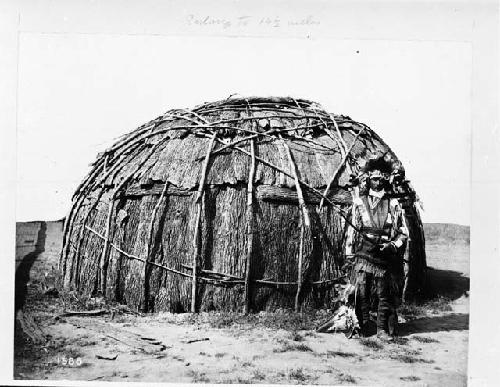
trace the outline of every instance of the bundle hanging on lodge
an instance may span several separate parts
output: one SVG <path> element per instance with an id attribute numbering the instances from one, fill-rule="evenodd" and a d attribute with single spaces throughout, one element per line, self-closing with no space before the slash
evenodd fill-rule
<path id="1" fill-rule="evenodd" d="M 399 163 L 396 156 L 374 131 L 346 116 L 330 114 L 313 102 L 299 98 L 235 98 L 201 105 L 191 110 L 171 110 L 124 136 L 97 158 L 90 172 L 74 193 L 72 207 L 65 223 L 63 248 L 60 264 L 65 286 L 86 295 L 98 294 L 144 311 L 168 311 L 177 312 L 219 310 L 254 311 L 293 307 L 331 307 L 336 286 L 345 279 L 343 250 L 352 197 L 350 179 L 370 157 L 384 155 Z M 426 267 L 422 224 L 416 207 L 414 190 L 406 183 L 395 195 L 401 198 L 410 232 L 410 239 L 407 250 L 405 296 L 413 296 L 422 290 Z"/>

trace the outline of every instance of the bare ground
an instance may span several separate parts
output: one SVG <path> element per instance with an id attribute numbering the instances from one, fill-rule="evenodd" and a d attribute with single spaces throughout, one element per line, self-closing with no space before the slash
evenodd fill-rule
<path id="1" fill-rule="evenodd" d="M 400 311 L 405 321 L 401 325 L 401 336 L 395 343 L 384 343 L 372 338 L 348 340 L 344 335 L 316 333 L 314 328 L 328 316 L 326 311 L 297 314 L 285 311 L 244 316 L 233 314 L 162 314 L 138 315 L 118 305 L 107 305 L 98 299 L 83 300 L 67 294 L 54 295 L 55 273 L 61 241 L 61 223 L 19 223 L 16 284 L 16 304 L 19 308 L 16 324 L 14 378 L 29 379 L 206 383 L 347 384 L 391 386 L 401 385 L 466 386 L 467 374 L 469 256 L 467 244 L 428 243 L 428 264 L 436 269 L 430 271 L 432 298 L 423 304 L 406 306 Z M 57 317 L 66 309 L 102 309 L 106 311 L 105 315 L 94 317 Z"/>

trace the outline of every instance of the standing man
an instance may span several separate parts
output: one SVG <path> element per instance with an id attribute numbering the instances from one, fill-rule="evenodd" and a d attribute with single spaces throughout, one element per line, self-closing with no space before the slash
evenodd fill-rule
<path id="1" fill-rule="evenodd" d="M 376 326 L 378 337 L 383 340 L 390 340 L 397 323 L 396 309 L 399 304 L 404 274 L 402 257 L 408 236 L 408 231 L 405 223 L 403 211 L 397 199 L 387 197 L 388 179 L 392 171 L 392 164 L 381 157 L 368 161 L 364 168 L 367 177 L 365 189 L 353 200 L 352 215 L 352 223 L 356 228 L 349 227 L 346 244 L 346 256 L 355 258 L 352 276 L 356 289 L 356 312 L 363 334 L 367 335 L 371 332 L 370 309 L 373 294 L 378 297 L 378 306 Z"/>

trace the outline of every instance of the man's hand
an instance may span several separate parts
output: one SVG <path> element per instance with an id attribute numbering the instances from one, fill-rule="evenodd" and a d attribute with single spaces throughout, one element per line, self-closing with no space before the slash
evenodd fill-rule
<path id="1" fill-rule="evenodd" d="M 389 242 L 387 243 L 382 243 L 378 245 L 380 253 L 381 252 L 386 253 L 390 253 L 395 254 L 397 251 L 397 249 L 393 242 Z"/>

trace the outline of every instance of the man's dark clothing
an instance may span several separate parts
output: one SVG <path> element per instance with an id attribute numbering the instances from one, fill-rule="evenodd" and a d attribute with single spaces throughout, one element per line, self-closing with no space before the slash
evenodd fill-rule
<path id="1" fill-rule="evenodd" d="M 371 192 L 355 199 L 353 203 L 352 218 L 352 224 L 364 234 L 362 236 L 350 226 L 346 245 L 347 255 L 356 257 L 353 272 L 353 278 L 356 288 L 356 307 L 358 318 L 362 327 L 369 321 L 369 314 L 372 294 L 378 298 L 377 330 L 389 332 L 387 322 L 390 315 L 395 313 L 399 300 L 403 278 L 403 267 L 401 258 L 408 235 L 402 208 L 397 200 L 387 198 L 383 192 Z M 389 243 L 384 251 L 379 250 L 382 246 Z"/>

